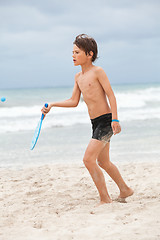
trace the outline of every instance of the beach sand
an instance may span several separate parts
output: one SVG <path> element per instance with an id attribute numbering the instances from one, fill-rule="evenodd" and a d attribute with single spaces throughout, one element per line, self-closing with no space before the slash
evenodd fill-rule
<path id="1" fill-rule="evenodd" d="M 19 170 L 11 169 L 0 169 L 0 176 L 0 240 L 62 240 L 60 239 L 69 240 L 73 239 L 78 240 L 97 240 L 101 239 L 116 240 L 156 240 L 160 239 L 160 163 L 155 162 L 151 163 L 118 163 L 116 164 L 128 185 L 134 189 L 134 195 L 128 198 L 126 203 L 121 203 L 114 201 L 110 204 L 104 204 L 99 207 L 95 207 L 99 202 L 99 196 L 90 176 L 83 164 L 57 164 L 41 166 L 34 166 Z M 106 173 L 105 175 L 107 186 L 112 199 L 116 199 L 119 193 L 118 188 Z"/>

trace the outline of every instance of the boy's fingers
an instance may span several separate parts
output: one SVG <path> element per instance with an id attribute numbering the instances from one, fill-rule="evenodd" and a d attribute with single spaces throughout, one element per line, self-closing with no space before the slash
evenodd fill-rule
<path id="1" fill-rule="evenodd" d="M 116 123 L 112 124 L 112 126 L 113 134 L 116 135 L 116 134 L 121 132 L 121 128 L 119 124 L 114 124 Z"/>
<path id="2" fill-rule="evenodd" d="M 112 125 L 113 134 L 115 135 L 115 127 L 116 126 Z"/>
<path id="3" fill-rule="evenodd" d="M 50 108 L 46 108 L 44 105 L 43 108 L 42 107 L 41 111 L 45 116 L 50 110 Z"/>
<path id="4" fill-rule="evenodd" d="M 121 132 L 121 127 L 119 126 L 117 126 L 115 131 L 115 135 L 116 134 Z"/>
<path id="5" fill-rule="evenodd" d="M 43 107 L 41 110 L 41 112 L 45 115 L 47 113 Z"/>

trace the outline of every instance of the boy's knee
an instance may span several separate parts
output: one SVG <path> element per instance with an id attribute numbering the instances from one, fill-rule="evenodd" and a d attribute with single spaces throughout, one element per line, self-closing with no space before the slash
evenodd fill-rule
<path id="1" fill-rule="evenodd" d="M 83 160 L 84 165 L 87 166 L 89 162 L 88 158 L 84 157 Z"/>
<path id="2" fill-rule="evenodd" d="M 92 159 L 88 156 L 89 157 L 85 156 L 84 155 L 83 161 L 84 165 L 88 168 L 93 164 L 93 159 Z"/>

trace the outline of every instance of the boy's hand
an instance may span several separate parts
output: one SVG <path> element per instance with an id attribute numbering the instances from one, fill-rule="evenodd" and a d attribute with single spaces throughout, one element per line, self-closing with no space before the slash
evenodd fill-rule
<path id="1" fill-rule="evenodd" d="M 44 118 L 46 114 L 50 111 L 51 107 L 51 105 L 49 103 L 47 109 L 44 105 L 43 108 L 42 107 L 41 111 L 44 115 Z"/>
<path id="2" fill-rule="evenodd" d="M 113 134 L 115 135 L 121 132 L 121 127 L 119 123 L 120 122 L 112 122 L 112 126 Z"/>

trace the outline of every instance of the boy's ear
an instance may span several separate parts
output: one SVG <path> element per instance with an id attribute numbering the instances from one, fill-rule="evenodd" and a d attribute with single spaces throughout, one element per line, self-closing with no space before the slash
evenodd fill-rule
<path id="1" fill-rule="evenodd" d="M 93 57 L 93 52 L 91 51 L 90 50 L 89 55 Z"/>
<path id="2" fill-rule="evenodd" d="M 92 58 L 93 56 L 93 52 L 91 51 L 88 53 L 90 54 L 86 54 Z"/>

